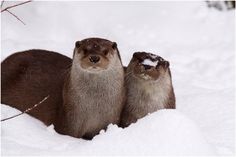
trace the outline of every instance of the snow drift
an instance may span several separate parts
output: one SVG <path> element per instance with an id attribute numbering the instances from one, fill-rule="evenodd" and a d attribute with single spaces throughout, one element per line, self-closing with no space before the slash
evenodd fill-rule
<path id="1" fill-rule="evenodd" d="M 92 141 L 87 141 L 80 139 L 73 138 L 68 136 L 60 135 L 54 131 L 53 126 L 47 127 L 39 121 L 27 115 L 23 115 L 14 119 L 2 123 L 3 130 L 2 133 L 2 153 L 5 155 L 23 155 L 28 154 L 39 155 L 43 154 L 48 155 L 54 154 L 67 155 L 74 155 L 78 154 L 87 155 L 152 155 L 211 155 L 215 153 L 213 149 L 207 142 L 199 129 L 192 120 L 189 119 L 178 111 L 168 109 L 170 110 L 162 110 L 147 116 L 141 119 L 136 123 L 131 125 L 127 128 L 123 129 L 116 126 L 118 125 L 109 125 L 107 131 L 102 130 L 99 135 L 95 136 Z M 10 114 L 3 114 L 2 118 L 21 112 L 8 106 L 2 105 L 2 113 L 12 113 Z M 10 149 L 14 149 L 14 151 L 7 151 Z"/>

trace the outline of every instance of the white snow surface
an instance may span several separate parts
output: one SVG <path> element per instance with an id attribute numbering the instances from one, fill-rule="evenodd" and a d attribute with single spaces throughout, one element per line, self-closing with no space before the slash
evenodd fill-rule
<path id="1" fill-rule="evenodd" d="M 1 155 L 235 155 L 235 65 L 234 61 L 235 41 L 235 14 L 234 10 L 221 12 L 213 8 L 207 8 L 205 2 L 77 2 L 44 2 L 34 2 L 11 9 L 27 24 L 23 25 L 7 12 L 1 13 L 1 61 L 14 52 L 35 48 L 45 49 L 59 52 L 67 56 L 72 57 L 75 41 L 90 37 L 101 37 L 117 42 L 123 64 L 127 66 L 134 52 L 146 51 L 159 55 L 169 61 L 176 98 L 177 110 L 163 110 L 156 112 L 141 119 L 127 128 L 123 129 L 111 124 L 106 131 L 102 131 L 91 142 L 59 134 L 54 131 L 53 126 L 48 127 L 38 120 L 26 114 L 1 123 Z M 3 104 L 1 104 L 1 119 L 14 115 L 20 111 Z M 4 6 L 10 5 L 17 2 L 6 2 Z"/>
<path id="2" fill-rule="evenodd" d="M 158 64 L 158 60 L 156 61 L 151 61 L 150 59 L 146 59 L 141 63 L 143 64 L 152 66 L 156 66 Z"/>

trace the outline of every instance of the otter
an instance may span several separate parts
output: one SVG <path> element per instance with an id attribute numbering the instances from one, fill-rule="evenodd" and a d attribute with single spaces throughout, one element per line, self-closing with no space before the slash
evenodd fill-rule
<path id="1" fill-rule="evenodd" d="M 109 123 L 117 124 L 119 123 L 121 111 L 124 104 L 125 95 L 124 80 L 124 72 L 119 52 L 116 43 L 105 39 L 95 38 L 89 38 L 81 41 L 77 41 L 74 51 L 73 60 L 56 52 L 35 49 L 16 53 L 5 59 L 1 64 L 1 79 L 2 87 L 1 98 L 1 103 L 7 104 L 22 111 L 26 110 L 46 97 L 50 96 L 47 100 L 32 110 L 27 112 L 32 116 L 42 121 L 47 125 L 53 124 L 58 133 L 69 135 L 80 138 L 90 139 L 98 133 L 101 129 L 105 129 Z"/>
<path id="2" fill-rule="evenodd" d="M 41 101 L 45 97 L 49 96 L 49 98 L 41 104 L 35 108 L 28 112 L 28 114 L 40 120 L 47 125 L 53 124 L 56 122 L 58 109 L 63 104 L 62 93 L 64 78 L 66 73 L 70 67 L 72 62 L 70 58 L 53 51 L 41 50 L 37 49 L 34 49 L 15 53 L 6 58 L 1 64 L 1 103 L 6 104 L 13 107 L 18 109 L 22 112 L 32 107 L 37 103 Z"/>
<path id="3" fill-rule="evenodd" d="M 175 109 L 175 96 L 173 88 L 171 74 L 169 66 L 169 62 L 165 60 L 161 57 L 151 53 L 141 52 L 135 52 L 126 70 L 125 79 L 125 85 L 127 89 L 127 100 L 122 112 L 120 126 L 122 127 L 126 127 L 135 122 L 149 113 L 151 113 L 161 109 Z"/>
<path id="4" fill-rule="evenodd" d="M 100 130 L 105 129 L 110 123 L 119 124 L 120 120 L 120 116 L 124 103 L 125 96 L 124 77 L 124 71 L 118 49 L 116 43 L 105 39 L 97 38 L 90 38 L 80 41 L 76 41 L 73 57 L 72 65 L 69 73 L 65 80 L 63 90 L 63 106 L 61 107 L 60 116 L 61 118 L 55 126 L 57 132 L 79 138 L 91 139 L 98 134 Z"/>

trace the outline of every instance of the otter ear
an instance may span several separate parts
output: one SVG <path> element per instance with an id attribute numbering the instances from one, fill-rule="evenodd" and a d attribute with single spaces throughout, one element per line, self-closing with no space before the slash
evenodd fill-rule
<path id="1" fill-rule="evenodd" d="M 138 54 L 138 52 L 134 52 L 136 53 L 133 53 L 133 58 L 136 58 Z"/>
<path id="2" fill-rule="evenodd" d="M 81 44 L 81 41 L 76 41 L 75 46 L 77 48 L 79 48 Z"/>
<path id="3" fill-rule="evenodd" d="M 160 61 L 160 66 L 161 64 L 164 69 L 165 69 L 169 68 L 169 64 L 170 65 L 168 61 L 164 60 L 165 61 Z"/>
<path id="4" fill-rule="evenodd" d="M 115 49 L 117 49 L 117 43 L 115 42 L 112 43 L 112 48 Z"/>
<path id="5" fill-rule="evenodd" d="M 134 53 L 133 54 L 133 58 L 140 58 L 139 55 L 140 57 L 140 52 L 136 52 Z"/>

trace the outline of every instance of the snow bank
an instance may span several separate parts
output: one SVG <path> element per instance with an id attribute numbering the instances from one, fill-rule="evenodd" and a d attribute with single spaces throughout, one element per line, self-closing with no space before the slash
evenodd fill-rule
<path id="1" fill-rule="evenodd" d="M 2 123 L 2 153 L 5 155 L 42 155 L 40 154 L 49 155 L 53 154 L 68 155 L 207 155 L 214 154 L 214 151 L 204 138 L 199 128 L 195 125 L 193 121 L 189 119 L 181 113 L 175 110 L 162 110 L 140 119 L 137 123 L 131 125 L 127 128 L 123 129 L 116 126 L 118 125 L 109 125 L 107 131 L 102 130 L 99 135 L 95 136 L 92 141 L 87 141 L 57 134 L 54 130 L 52 126 L 47 127 L 37 120 L 26 114 Z M 2 105 L 2 118 L 19 113 L 19 111 L 8 106 Z"/>

